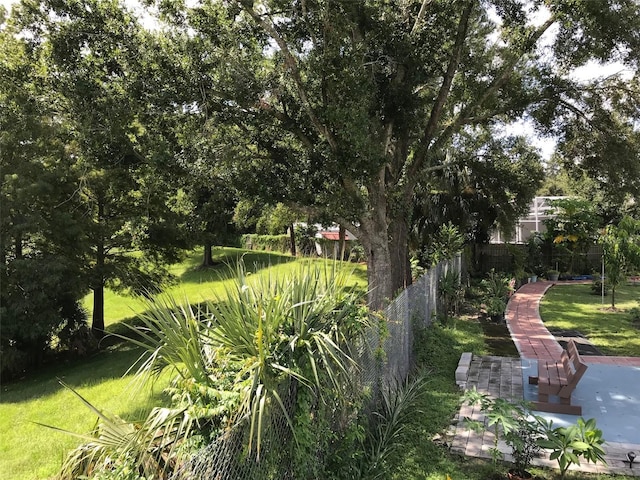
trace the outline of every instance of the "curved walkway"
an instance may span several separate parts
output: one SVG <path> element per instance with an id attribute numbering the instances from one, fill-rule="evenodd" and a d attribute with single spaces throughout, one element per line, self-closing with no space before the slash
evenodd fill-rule
<path id="1" fill-rule="evenodd" d="M 506 310 L 506 321 L 513 340 L 522 359 L 535 360 L 541 359 L 548 360 L 556 360 L 561 356 L 562 348 L 553 335 L 547 330 L 539 314 L 539 304 L 546 291 L 555 284 L 552 282 L 542 281 L 523 285 L 512 297 Z M 584 363 L 640 367 L 640 357 L 619 357 L 583 355 L 582 358 Z"/>

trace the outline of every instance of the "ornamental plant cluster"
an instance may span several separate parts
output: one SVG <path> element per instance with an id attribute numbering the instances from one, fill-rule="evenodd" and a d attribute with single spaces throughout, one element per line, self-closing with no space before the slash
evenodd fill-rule
<path id="1" fill-rule="evenodd" d="M 492 428 L 494 433 L 494 445 L 490 452 L 496 469 L 502 454 L 497 445 L 502 439 L 511 449 L 514 467 L 511 471 L 521 478 L 530 477 L 528 470 L 533 460 L 544 452 L 549 455 L 550 460 L 556 460 L 560 473 L 560 478 L 564 479 L 571 465 L 580 465 L 581 459 L 589 462 L 606 464 L 605 453 L 602 446 L 605 442 L 601 430 L 597 428 L 595 419 L 586 420 L 580 416 L 575 423 L 566 427 L 554 425 L 553 420 L 548 420 L 532 412 L 527 402 L 513 402 L 499 398 L 493 398 L 474 389 L 466 392 L 463 396 L 463 402 L 469 405 L 478 405 L 487 422 L 464 419 L 471 430 L 480 431 L 487 428 Z"/>
<path id="2" fill-rule="evenodd" d="M 282 452 L 289 452 L 293 471 L 310 473 L 319 467 L 316 452 L 318 441 L 327 443 L 335 437 L 332 427 L 336 419 L 352 418 L 361 395 L 354 385 L 356 367 L 350 347 L 361 344 L 357 341 L 368 321 L 368 312 L 361 301 L 361 294 L 348 287 L 346 275 L 329 266 L 322 268 L 305 266 L 285 277 L 253 277 L 241 262 L 237 267 L 235 283 L 214 301 L 194 306 L 186 299 L 182 301 L 166 297 L 150 301 L 147 312 L 141 316 L 142 325 L 133 330 L 130 341 L 144 349 L 136 374 L 142 379 L 154 379 L 166 371 L 173 377 L 167 391 L 171 399 L 169 407 L 155 407 L 143 423 L 133 424 L 108 414 L 85 402 L 100 418 L 97 428 L 66 460 L 60 476 L 61 480 L 95 475 L 99 478 L 121 478 L 125 470 L 132 474 L 125 478 L 167 478 L 196 450 L 233 431 L 240 432 L 245 441 L 243 455 L 257 462 L 268 462 L 269 450 L 264 448 L 273 420 L 285 421 L 289 432 L 279 440 Z"/>
<path id="3" fill-rule="evenodd" d="M 491 270 L 486 278 L 482 280 L 481 285 L 483 292 L 483 302 L 486 313 L 492 320 L 497 321 L 503 320 L 506 307 L 509 297 L 513 294 L 514 288 L 514 283 L 511 277 L 502 274 Z"/>

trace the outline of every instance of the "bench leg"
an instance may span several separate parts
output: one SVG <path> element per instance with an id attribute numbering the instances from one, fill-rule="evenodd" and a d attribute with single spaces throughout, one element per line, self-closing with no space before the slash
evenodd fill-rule
<path id="1" fill-rule="evenodd" d="M 571 396 L 565 397 L 560 396 L 555 392 L 550 393 L 545 389 L 541 392 L 540 385 L 538 388 L 538 396 L 537 401 L 532 402 L 535 410 L 537 410 L 554 413 L 561 413 L 573 415 L 582 415 L 582 410 L 581 406 L 571 404 Z M 550 395 L 558 398 L 558 400 L 550 401 Z"/>
<path id="2" fill-rule="evenodd" d="M 581 406 L 576 405 L 572 405 L 564 403 L 548 403 L 548 395 L 546 401 L 539 398 L 539 401 L 533 402 L 533 409 L 535 410 L 553 413 L 567 414 L 574 415 L 582 415 L 582 410 Z"/>

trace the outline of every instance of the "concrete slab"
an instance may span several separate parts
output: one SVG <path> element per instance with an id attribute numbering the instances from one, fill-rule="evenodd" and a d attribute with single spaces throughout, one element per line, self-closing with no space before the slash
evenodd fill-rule
<path id="1" fill-rule="evenodd" d="M 572 395 L 573 403 L 581 405 L 584 419 L 595 418 L 606 442 L 605 446 L 607 465 L 583 463 L 571 469 L 597 473 L 622 473 L 632 476 L 640 476 L 640 357 L 610 357 L 594 355 L 583 355 L 582 359 L 590 366 Z M 537 396 L 536 386 L 528 384 L 528 377 L 537 373 L 537 359 L 557 360 L 560 356 L 562 348 L 555 337 L 547 330 L 539 315 L 540 299 L 552 284 L 548 281 L 525 285 L 512 296 L 507 309 L 506 320 L 513 340 L 522 359 L 491 357 L 474 357 L 468 372 L 467 388 L 476 388 L 495 397 L 535 400 Z M 465 431 L 464 425 L 459 424 L 455 432 L 465 438 L 457 442 L 460 453 L 487 458 L 491 438 Z M 560 427 L 575 423 L 577 416 L 537 412 Z M 547 458 L 535 458 L 534 464 L 556 468 L 556 464 Z M 631 450 L 638 455 L 638 461 L 630 468 L 627 455 Z M 479 421 L 485 420 L 475 408 L 467 416 Z"/>
<path id="2" fill-rule="evenodd" d="M 640 367 L 634 367 L 597 364 L 590 366 L 574 392 L 575 401 L 583 406 L 583 418 L 596 418 L 597 425 L 604 433 L 607 465 L 585 463 L 571 469 L 596 473 L 623 473 L 630 476 L 640 476 Z M 510 387 L 513 400 L 521 399 L 534 400 L 536 387 L 528 384 L 528 375 L 535 373 L 536 360 L 527 359 L 488 357 L 474 357 L 470 367 L 467 388 L 476 388 L 481 392 L 497 396 L 490 387 L 497 379 L 502 387 Z M 477 407 L 463 406 L 460 411 L 451 450 L 465 455 L 487 459 L 491 457 L 489 450 L 493 445 L 493 434 L 488 432 L 475 433 L 466 428 L 463 421 L 465 417 L 482 422 L 486 420 Z M 554 414 L 546 412 L 535 412 L 541 416 L 554 422 L 558 427 L 575 423 L 577 416 Z M 534 465 L 557 468 L 556 462 L 549 459 L 547 454 L 533 460 Z M 639 460 L 631 470 L 626 455 L 630 451 L 636 452 Z M 505 460 L 509 460 L 509 448 L 501 441 L 498 448 L 505 453 Z M 511 379 L 504 375 L 503 371 L 511 371 Z"/>
<path id="3" fill-rule="evenodd" d="M 604 438 L 609 442 L 634 444 L 640 446 L 640 367 L 612 365 L 589 364 L 588 369 L 578 384 L 572 396 L 572 403 L 582 406 L 582 416 L 586 419 L 595 418 L 598 426 L 603 432 Z M 536 375 L 536 360 L 522 359 L 522 371 L 524 387 L 524 399 L 531 401 L 537 399 L 537 387 L 527 383 L 528 375 Z M 553 420 L 555 424 L 564 426 L 575 422 L 577 416 L 536 412 L 542 417 Z"/>

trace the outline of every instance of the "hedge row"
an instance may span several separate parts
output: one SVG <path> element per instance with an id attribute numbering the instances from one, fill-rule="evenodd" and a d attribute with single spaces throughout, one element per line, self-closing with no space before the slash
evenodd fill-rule
<path id="1" fill-rule="evenodd" d="M 271 251 L 286 253 L 290 252 L 290 239 L 289 235 L 270 235 L 248 234 L 242 235 L 242 244 L 245 248 L 254 250 Z"/>

